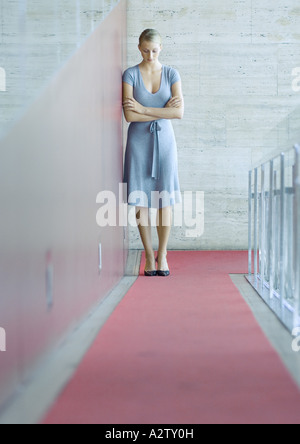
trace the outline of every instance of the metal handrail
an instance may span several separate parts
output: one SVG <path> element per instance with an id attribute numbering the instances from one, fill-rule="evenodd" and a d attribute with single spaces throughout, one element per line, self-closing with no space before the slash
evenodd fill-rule
<path id="1" fill-rule="evenodd" d="M 293 152 L 283 153 L 249 172 L 249 251 L 248 256 L 249 262 L 247 279 L 264 300 L 277 315 L 286 327 L 291 331 L 296 327 L 300 326 L 300 145 L 295 145 Z M 289 178 L 291 183 L 287 183 Z"/>

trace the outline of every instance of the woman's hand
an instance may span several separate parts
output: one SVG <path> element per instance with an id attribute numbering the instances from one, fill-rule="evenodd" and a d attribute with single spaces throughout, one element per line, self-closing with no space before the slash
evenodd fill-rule
<path id="1" fill-rule="evenodd" d="M 138 102 L 133 98 L 126 98 L 123 102 L 123 106 L 124 110 L 132 111 L 139 114 L 145 114 L 145 108 Z"/>
<path id="2" fill-rule="evenodd" d="M 166 105 L 165 108 L 180 108 L 182 105 L 182 98 L 178 96 L 173 96 Z"/>

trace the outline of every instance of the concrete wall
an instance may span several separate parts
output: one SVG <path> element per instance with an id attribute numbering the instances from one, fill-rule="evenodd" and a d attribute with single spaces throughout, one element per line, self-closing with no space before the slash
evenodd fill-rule
<path id="1" fill-rule="evenodd" d="M 138 37 L 142 30 L 149 27 L 157 28 L 163 36 L 164 50 L 161 55 L 161 62 L 178 68 L 182 77 L 186 108 L 185 120 L 174 123 L 178 144 L 180 178 L 182 190 L 205 191 L 205 234 L 198 238 L 186 238 L 185 227 L 173 229 L 170 247 L 176 249 L 247 249 L 247 190 L 248 170 L 263 158 L 270 156 L 282 141 L 288 140 L 295 124 L 294 110 L 300 99 L 300 93 L 292 90 L 292 69 L 300 65 L 300 8 L 297 0 L 167 0 L 128 0 L 128 67 L 140 62 L 137 46 Z M 136 248 L 141 248 L 137 230 L 130 229 L 131 245 Z"/>
<path id="2" fill-rule="evenodd" d="M 96 196 L 101 190 L 109 189 L 118 192 L 119 183 L 122 179 L 121 77 L 123 66 L 122 42 L 125 29 L 125 1 L 120 3 L 59 72 L 22 118 L 0 143 L 0 204 L 1 208 L 0 251 L 0 327 L 6 330 L 6 352 L 0 352 L 0 406 L 29 375 L 39 360 L 60 342 L 68 331 L 73 328 L 90 309 L 101 301 L 124 274 L 123 228 L 100 228 L 96 223 Z M 102 271 L 99 273 L 98 244 L 102 244 Z"/>
<path id="3" fill-rule="evenodd" d="M 40 95 L 41 91 L 52 77 L 75 52 L 81 46 L 84 41 L 105 18 L 116 4 L 118 0 L 1 0 L 0 7 L 0 66 L 5 70 L 7 79 L 6 84 L 6 92 L 0 95 L 0 137 L 25 112 L 28 105 Z"/>

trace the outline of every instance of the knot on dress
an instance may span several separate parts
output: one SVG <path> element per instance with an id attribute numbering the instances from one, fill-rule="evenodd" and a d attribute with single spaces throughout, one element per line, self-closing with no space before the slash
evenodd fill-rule
<path id="1" fill-rule="evenodd" d="M 153 151 L 152 172 L 152 178 L 156 180 L 159 180 L 160 176 L 160 160 L 159 145 L 159 141 L 158 132 L 162 129 L 158 122 L 159 121 L 153 121 L 150 126 L 150 131 L 154 136 Z"/>

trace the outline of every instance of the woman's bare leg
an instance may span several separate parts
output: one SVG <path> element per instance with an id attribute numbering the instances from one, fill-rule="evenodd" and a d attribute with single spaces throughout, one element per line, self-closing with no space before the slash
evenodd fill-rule
<path id="1" fill-rule="evenodd" d="M 172 222 L 172 207 L 166 207 L 159 210 L 157 214 L 157 231 L 159 240 L 158 257 L 158 270 L 164 271 L 168 271 L 169 269 L 167 261 L 167 251 L 169 238 L 171 230 Z"/>
<path id="2" fill-rule="evenodd" d="M 146 258 L 146 262 L 145 271 L 153 271 L 156 269 L 155 262 L 155 256 L 152 244 L 151 225 L 149 212 L 148 208 L 141 207 L 137 207 L 136 212 L 137 222 L 142 242 L 145 250 Z"/>

